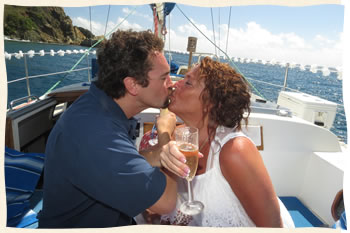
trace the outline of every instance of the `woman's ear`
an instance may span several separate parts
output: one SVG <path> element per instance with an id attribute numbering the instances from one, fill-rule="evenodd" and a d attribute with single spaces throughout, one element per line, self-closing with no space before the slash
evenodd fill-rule
<path id="1" fill-rule="evenodd" d="M 124 81 L 124 85 L 126 89 L 126 90 L 130 95 L 135 96 L 138 94 L 139 86 L 136 81 L 135 78 L 131 77 L 126 77 L 125 79 L 124 77 L 123 83 Z"/>

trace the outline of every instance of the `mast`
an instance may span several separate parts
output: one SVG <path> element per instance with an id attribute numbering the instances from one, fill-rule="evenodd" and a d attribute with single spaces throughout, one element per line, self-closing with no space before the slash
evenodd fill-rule
<path id="1" fill-rule="evenodd" d="M 155 3 L 151 5 L 153 13 L 154 21 L 154 31 L 155 35 L 156 35 L 164 41 L 165 41 L 165 34 L 163 37 L 162 30 L 163 32 L 164 18 L 165 18 L 164 13 L 164 3 Z"/>
<path id="2" fill-rule="evenodd" d="M 165 17 L 170 14 L 170 13 L 173 9 L 175 5 L 175 3 L 152 3 L 154 4 L 150 4 L 153 13 L 154 21 L 154 33 L 160 38 L 164 41 L 165 41 L 165 36 L 167 32 L 166 27 Z"/>

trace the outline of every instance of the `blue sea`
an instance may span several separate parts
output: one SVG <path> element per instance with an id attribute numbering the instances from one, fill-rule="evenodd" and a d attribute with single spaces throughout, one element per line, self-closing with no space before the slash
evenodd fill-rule
<path id="1" fill-rule="evenodd" d="M 320 97 L 338 104 L 336 117 L 331 131 L 336 134 L 339 138 L 345 142 L 347 141 L 347 128 L 343 104 L 342 87 L 342 81 L 337 79 L 337 73 L 333 72 L 328 76 L 323 76 L 322 72 L 313 73 L 308 70 L 302 71 L 298 68 L 289 69 L 287 84 L 288 87 L 299 91 Z M 257 81 L 269 83 L 282 86 L 284 82 L 285 68 L 278 65 L 265 65 L 258 63 L 238 63 L 234 64 L 244 75 L 261 95 L 268 100 L 276 102 L 281 88 L 265 84 Z M 61 57 L 56 54 L 53 56 L 47 54 L 43 56 L 36 55 L 32 58 L 27 58 L 28 72 L 29 76 L 70 70 L 84 54 L 79 53 L 77 54 L 66 54 Z M 56 88 L 75 83 L 83 82 L 88 80 L 88 70 L 78 71 L 67 74 L 60 74 L 53 76 L 43 77 L 30 79 L 30 90 L 32 95 L 41 96 L 54 85 L 61 80 L 60 84 Z M 74 50 L 87 49 L 86 47 L 66 45 L 36 43 L 11 41 L 5 40 L 5 51 L 8 53 L 17 53 L 21 50 L 24 54 L 30 50 L 37 52 L 43 50 L 46 52 L 62 50 Z M 11 60 L 6 59 L 7 81 L 18 79 L 26 76 L 25 71 L 24 58 L 18 59 L 12 56 Z M 20 98 L 28 95 L 25 80 L 8 84 L 8 103 L 12 100 Z M 172 59 L 180 65 L 185 65 L 188 61 L 188 55 L 176 53 L 172 53 Z M 75 69 L 83 68 L 88 66 L 88 62 L 91 63 L 90 59 L 97 57 L 91 54 L 77 65 Z"/>

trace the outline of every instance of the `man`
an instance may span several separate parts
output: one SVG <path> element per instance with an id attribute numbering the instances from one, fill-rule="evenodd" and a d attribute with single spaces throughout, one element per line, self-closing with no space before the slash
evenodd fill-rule
<path id="1" fill-rule="evenodd" d="M 132 139 L 135 120 L 133 116 L 145 109 L 151 107 L 159 108 L 167 105 L 169 101 L 169 89 L 172 84 L 169 74 L 169 66 L 162 52 L 164 44 L 161 40 L 148 31 L 139 32 L 127 31 L 117 31 L 99 47 L 97 54 L 99 65 L 98 81 L 91 84 L 90 90 L 73 103 L 59 119 L 49 136 L 46 149 L 46 156 L 44 176 L 44 187 L 43 208 L 39 218 L 39 228 L 59 228 L 112 227 L 134 224 L 133 217 L 147 209 L 160 214 L 168 213 L 175 207 L 176 199 L 176 184 L 174 180 L 154 166 L 160 166 L 159 154 L 162 146 L 170 141 L 170 135 L 174 129 L 176 121 L 175 115 L 171 113 L 161 117 L 157 123 L 159 145 L 152 150 L 144 153 L 144 157 L 140 155 L 134 145 Z"/>

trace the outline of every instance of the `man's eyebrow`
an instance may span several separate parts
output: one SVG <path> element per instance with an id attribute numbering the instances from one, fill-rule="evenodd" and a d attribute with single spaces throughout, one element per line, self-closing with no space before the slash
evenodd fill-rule
<path id="1" fill-rule="evenodd" d="M 161 75 L 161 77 L 166 76 L 170 74 L 170 70 L 166 72 Z"/>

